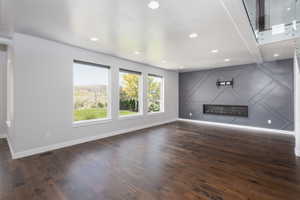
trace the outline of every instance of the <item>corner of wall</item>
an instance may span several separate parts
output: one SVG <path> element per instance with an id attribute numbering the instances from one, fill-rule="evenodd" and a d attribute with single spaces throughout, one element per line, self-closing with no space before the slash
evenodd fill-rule
<path id="1" fill-rule="evenodd" d="M 300 149 L 296 147 L 295 148 L 295 155 L 298 157 L 300 157 Z"/>
<path id="2" fill-rule="evenodd" d="M 12 141 L 8 133 L 6 136 L 6 139 L 8 144 L 12 159 L 16 159 L 16 156 L 15 151 L 13 146 Z"/>
<path id="3" fill-rule="evenodd" d="M 296 123 L 298 120 L 299 122 L 300 114 L 300 107 L 299 103 L 300 93 L 300 74 L 299 55 L 297 51 L 298 50 L 295 50 L 294 61 L 294 88 L 295 93 L 294 94 L 295 110 L 294 114 L 295 118 L 295 135 L 296 142 L 295 153 L 296 156 L 300 157 L 300 127 L 299 123 Z"/>
<path id="4" fill-rule="evenodd" d="M 6 138 L 7 133 L 7 129 L 3 126 L 2 125 L 1 123 L 0 126 L 0 140 L 2 138 Z"/>

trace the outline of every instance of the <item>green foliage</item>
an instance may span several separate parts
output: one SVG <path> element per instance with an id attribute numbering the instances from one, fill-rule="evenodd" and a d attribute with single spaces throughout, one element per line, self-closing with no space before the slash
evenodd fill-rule
<path id="1" fill-rule="evenodd" d="M 99 101 L 97 105 L 99 108 L 103 108 L 106 107 L 105 104 L 104 104 L 100 102 Z"/>
<path id="2" fill-rule="evenodd" d="M 139 106 L 139 76 L 135 74 L 123 74 L 122 77 L 122 84 L 120 88 L 120 110 L 129 110 L 133 112 L 138 112 Z"/>
<path id="3" fill-rule="evenodd" d="M 124 93 L 126 100 L 138 100 L 139 96 L 139 76 L 135 74 L 124 74 L 123 76 L 122 89 Z"/>
<path id="4" fill-rule="evenodd" d="M 133 112 L 128 110 L 120 110 L 119 113 L 120 116 L 124 116 L 128 115 L 137 114 L 137 112 Z"/>
<path id="5" fill-rule="evenodd" d="M 101 108 L 92 108 L 90 109 L 86 109 L 76 110 L 74 113 L 74 121 L 82 121 L 87 120 L 100 119 L 107 118 L 107 109 Z M 119 114 L 122 116 L 127 115 L 136 114 L 136 112 L 134 112 L 127 110 L 121 110 Z"/>
<path id="6" fill-rule="evenodd" d="M 120 98 L 120 110 L 129 110 L 134 112 L 138 112 L 139 104 L 139 102 L 135 100 L 131 99 L 132 100 L 121 100 Z"/>
<path id="7" fill-rule="evenodd" d="M 75 110 L 80 109 L 82 107 L 84 107 L 84 101 L 76 100 L 74 104 L 74 106 Z"/>
<path id="8" fill-rule="evenodd" d="M 74 120 L 77 121 L 106 118 L 107 116 L 107 86 L 98 85 L 90 86 L 81 86 L 75 87 L 74 94 L 75 99 L 74 106 Z M 135 74 L 122 74 L 122 83 L 120 89 L 120 115 L 125 115 L 136 114 L 139 110 L 139 76 Z M 158 112 L 161 110 L 160 106 L 161 96 L 161 91 L 162 83 L 160 79 L 154 77 L 148 76 L 148 100 L 149 104 L 148 109 L 149 112 Z"/>
<path id="9" fill-rule="evenodd" d="M 155 102 L 157 103 L 151 103 L 149 106 L 148 111 L 151 112 L 159 112 L 160 110 L 160 106 L 159 102 Z"/>
<path id="10" fill-rule="evenodd" d="M 107 107 L 107 86 L 103 85 L 91 85 L 89 86 L 76 86 L 74 89 L 74 109 L 77 110 L 87 109 L 94 108 L 103 108 Z"/>
<path id="11" fill-rule="evenodd" d="M 160 110 L 161 91 L 162 84 L 161 81 L 158 81 L 157 78 L 149 76 L 148 77 L 148 89 L 147 94 L 148 92 L 148 112 L 159 112 Z"/>
<path id="12" fill-rule="evenodd" d="M 138 103 L 139 93 L 139 78 L 137 75 L 133 74 L 123 74 L 122 79 L 122 86 L 120 89 L 120 109 L 129 110 L 136 112 L 138 111 L 139 101 Z M 160 107 L 161 95 L 161 90 L 162 84 L 161 79 L 159 79 L 155 77 L 148 76 L 148 100 L 149 104 L 148 111 L 151 112 L 158 112 L 162 109 Z"/>
<path id="13" fill-rule="evenodd" d="M 106 118 L 107 116 L 107 110 L 102 108 L 92 108 L 88 109 L 84 109 L 76 110 L 74 112 L 74 121 L 79 121 L 88 120 L 97 119 Z"/>

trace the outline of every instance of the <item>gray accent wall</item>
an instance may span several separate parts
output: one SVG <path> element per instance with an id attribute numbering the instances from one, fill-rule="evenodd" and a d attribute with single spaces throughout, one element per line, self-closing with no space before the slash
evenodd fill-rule
<path id="1" fill-rule="evenodd" d="M 180 118 L 233 124 L 275 129 L 282 130 L 294 130 L 294 106 L 293 63 L 293 59 L 272 62 L 267 62 L 263 64 L 253 64 L 208 70 L 180 73 L 179 78 L 179 114 Z M 217 115 L 203 114 L 203 104 L 247 105 L 249 108 L 249 118 L 241 117 L 221 116 Z M 217 88 L 216 83 L 217 79 L 224 80 L 230 80 L 234 78 L 234 87 L 223 87 Z"/>

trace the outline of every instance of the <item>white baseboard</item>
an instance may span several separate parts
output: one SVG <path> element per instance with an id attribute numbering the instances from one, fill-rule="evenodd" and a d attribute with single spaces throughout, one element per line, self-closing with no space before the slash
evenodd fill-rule
<path id="1" fill-rule="evenodd" d="M 191 122 L 205 125 L 209 125 L 223 127 L 228 127 L 233 128 L 250 131 L 258 131 L 268 133 L 276 133 L 283 134 L 294 135 L 296 134 L 292 131 L 288 131 L 272 129 L 263 128 L 255 127 L 240 125 L 229 124 L 223 123 L 213 122 L 203 121 L 195 120 L 185 119 L 179 118 L 178 120 L 180 121 Z"/>
<path id="2" fill-rule="evenodd" d="M 36 148 L 20 152 L 15 152 L 12 146 L 11 141 L 9 141 L 9 137 L 8 136 L 8 141 L 13 159 L 18 159 L 38 154 L 44 153 L 50 151 L 75 145 L 93 141 L 109 137 L 127 133 L 143 129 L 161 125 L 176 121 L 177 121 L 177 117 L 176 119 L 169 120 L 162 122 L 156 123 L 149 125 L 145 125 L 131 128 L 123 130 L 114 131 L 109 133 L 93 136 L 85 138 L 82 138 L 70 141 L 60 143 L 43 147 Z"/>
<path id="3" fill-rule="evenodd" d="M 6 138 L 9 148 L 12 158 L 14 159 L 14 153 L 15 155 L 14 151 L 15 152 L 13 148 L 13 146 L 11 142 L 11 140 L 9 134 L 7 134 Z"/>

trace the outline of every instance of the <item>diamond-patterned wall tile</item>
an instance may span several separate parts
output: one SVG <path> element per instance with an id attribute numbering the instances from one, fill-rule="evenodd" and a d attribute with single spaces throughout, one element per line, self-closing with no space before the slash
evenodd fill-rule
<path id="1" fill-rule="evenodd" d="M 294 130 L 294 116 L 293 112 L 294 108 L 293 97 L 293 59 L 280 61 L 265 63 L 261 65 L 253 64 L 220 69 L 216 69 L 203 71 L 180 73 L 180 80 L 179 88 L 180 95 L 180 117 L 189 119 L 189 113 L 193 113 L 192 119 L 235 124 L 286 130 Z M 247 118 L 203 114 L 203 104 L 245 105 L 249 106 L 249 117 Z M 234 77 L 234 87 L 222 88 L 216 88 L 216 82 L 218 79 L 223 80 L 230 80 Z M 269 119 L 273 123 L 268 123 Z"/>
<path id="2" fill-rule="evenodd" d="M 287 121 L 282 118 L 274 113 L 270 111 L 263 106 L 259 104 L 255 104 L 257 105 L 250 106 L 249 113 L 249 117 L 247 118 L 236 118 L 234 122 L 235 123 L 240 124 L 247 125 L 251 126 L 254 121 L 256 125 L 256 126 L 260 127 L 267 128 L 281 129 L 286 126 L 287 122 Z M 271 120 L 271 124 L 267 123 L 270 121 L 268 120 Z"/>
<path id="3" fill-rule="evenodd" d="M 292 91 L 285 87 L 281 85 L 276 85 L 269 95 L 266 95 L 263 99 L 258 102 L 266 105 L 275 112 L 276 112 L 285 119 L 290 120 L 293 115 L 292 104 L 293 101 L 292 100 L 293 96 Z M 291 103 L 286 103 L 289 102 Z"/>
<path id="4" fill-rule="evenodd" d="M 289 60 L 278 61 L 274 62 L 270 63 L 270 62 L 262 64 L 260 67 L 263 70 L 270 76 L 273 78 L 271 79 L 278 81 L 278 83 L 283 85 L 289 88 L 289 89 L 293 89 L 293 79 L 290 79 L 290 74 L 292 74 L 294 69 L 288 66 L 293 66 L 293 60 L 291 59 Z"/>
<path id="5" fill-rule="evenodd" d="M 225 123 L 232 123 L 235 119 L 235 117 L 228 116 L 226 117 L 218 115 L 214 115 L 208 114 L 207 115 L 203 115 L 203 116 L 202 120 L 205 121 L 211 122 L 214 121 L 212 122 Z"/>
<path id="6" fill-rule="evenodd" d="M 260 91 L 258 93 L 254 94 L 254 96 L 250 98 L 249 102 L 253 104 L 255 104 L 264 98 L 269 95 L 276 86 L 276 83 L 273 81 L 270 82 L 272 83 L 267 84 L 266 87 L 265 87 Z"/>
<path id="7" fill-rule="evenodd" d="M 248 66 L 235 80 L 234 90 L 244 99 L 251 100 L 249 99 L 253 97 L 256 95 L 262 90 L 266 87 L 272 82 L 272 78 L 269 77 L 260 71 L 255 65 L 252 66 Z"/>
<path id="8" fill-rule="evenodd" d="M 205 81 L 201 83 L 198 87 L 193 90 L 192 94 L 187 101 L 190 102 L 196 102 L 201 101 L 210 102 L 212 101 L 222 92 L 223 88 L 220 88 L 220 89 L 216 87 L 216 81 L 219 79 L 223 79 L 219 72 L 216 71 L 209 74 Z M 205 92 L 205 93 L 202 92 L 206 91 Z"/>
<path id="9" fill-rule="evenodd" d="M 222 75 L 222 76 L 225 80 L 229 80 L 233 78 L 235 79 L 235 78 L 239 76 L 239 74 L 243 72 L 244 71 L 242 67 L 233 67 L 235 68 L 230 67 L 229 68 L 225 68 L 221 70 L 220 71 L 220 75 Z"/>
<path id="10" fill-rule="evenodd" d="M 205 104 L 205 102 L 195 102 L 193 103 L 188 103 L 184 105 L 184 108 L 186 109 L 180 109 L 180 116 L 184 116 L 181 118 L 192 119 L 202 119 L 203 115 L 203 104 Z M 192 113 L 192 116 L 190 116 L 190 113 Z M 197 108 L 199 109 L 194 109 Z"/>

